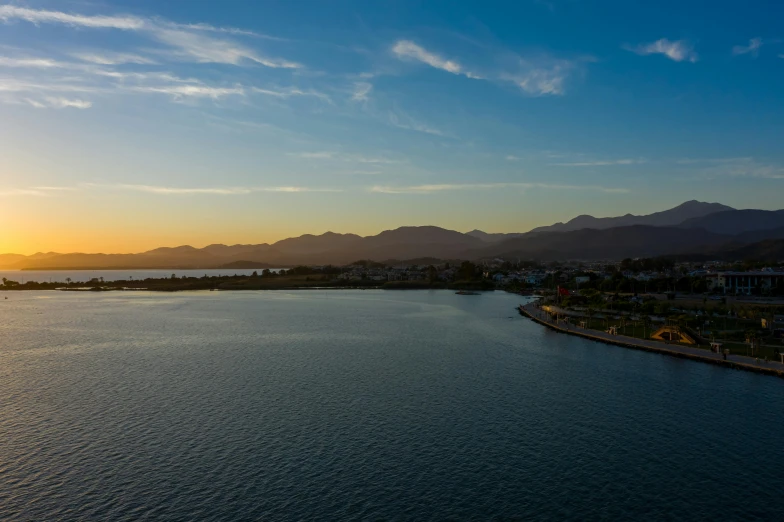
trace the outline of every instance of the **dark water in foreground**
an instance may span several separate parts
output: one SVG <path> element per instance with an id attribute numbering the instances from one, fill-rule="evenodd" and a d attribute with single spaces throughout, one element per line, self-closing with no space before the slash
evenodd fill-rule
<path id="1" fill-rule="evenodd" d="M 487 519 L 764 520 L 784 520 L 784 383 L 779 379 L 600 344 L 547 331 L 513 312 L 520 297 L 499 293 L 459 297 L 450 292 L 304 291 L 294 293 L 100 294 L 0 293 L 0 520 L 369 520 Z"/>

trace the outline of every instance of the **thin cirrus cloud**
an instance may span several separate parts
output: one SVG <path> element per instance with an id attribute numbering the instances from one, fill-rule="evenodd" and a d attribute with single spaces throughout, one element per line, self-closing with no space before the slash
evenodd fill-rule
<path id="1" fill-rule="evenodd" d="M 142 86 L 129 87 L 129 90 L 141 93 L 156 93 L 170 95 L 176 100 L 180 100 L 186 98 L 205 98 L 218 99 L 226 96 L 235 95 L 241 96 L 245 95 L 245 90 L 242 86 L 230 87 L 215 87 L 198 84 L 191 84 L 189 85 Z"/>
<path id="2" fill-rule="evenodd" d="M 685 40 L 672 41 L 666 38 L 663 38 L 653 42 L 636 46 L 625 45 L 624 48 L 639 55 L 647 56 L 648 55 L 661 54 L 674 61 L 679 62 L 687 61 L 693 63 L 698 61 L 698 54 L 695 52 L 691 43 Z"/>
<path id="3" fill-rule="evenodd" d="M 442 137 L 447 137 L 446 133 L 429 125 L 415 119 L 404 113 L 399 112 L 389 111 L 388 114 L 388 121 L 392 126 L 400 128 Z"/>
<path id="4" fill-rule="evenodd" d="M 71 99 L 59 97 L 45 97 L 43 102 L 35 100 L 27 100 L 31 105 L 37 108 L 46 108 L 48 107 L 60 109 L 72 108 L 79 109 L 88 109 L 92 106 L 92 102 L 79 99 Z"/>
<path id="5" fill-rule="evenodd" d="M 146 23 L 143 19 L 132 16 L 104 16 L 74 15 L 56 11 L 39 10 L 3 4 L 0 8 L 0 20 L 8 21 L 13 20 L 23 20 L 34 24 L 47 23 L 54 23 L 78 27 L 103 29 L 140 30 L 145 28 Z"/>
<path id="6" fill-rule="evenodd" d="M 29 58 L 25 57 L 19 58 L 4 56 L 0 56 L 0 67 L 22 68 L 41 69 L 66 68 L 68 64 L 56 60 L 45 58 Z"/>
<path id="7" fill-rule="evenodd" d="M 354 89 L 352 93 L 351 99 L 354 101 L 363 102 L 367 102 L 369 99 L 369 95 L 373 88 L 372 84 L 368 82 L 358 82 L 354 84 Z"/>
<path id="8" fill-rule="evenodd" d="M 510 189 L 536 189 L 559 190 L 582 190 L 597 191 L 607 193 L 627 193 L 630 191 L 624 188 L 606 187 L 591 185 L 587 186 L 575 185 L 567 185 L 536 183 L 470 183 L 466 184 L 439 184 L 408 186 L 381 186 L 379 185 L 368 188 L 369 192 L 388 194 L 419 194 L 423 195 L 442 192 L 459 191 L 493 190 Z"/>
<path id="9" fill-rule="evenodd" d="M 442 70 L 457 75 L 461 75 L 475 79 L 483 79 L 480 75 L 471 72 L 465 69 L 459 62 L 444 58 L 436 53 L 429 51 L 412 41 L 408 40 L 398 40 L 392 48 L 392 53 L 398 58 L 402 60 L 409 60 L 418 61 L 434 68 Z"/>
<path id="10" fill-rule="evenodd" d="M 248 47 L 232 40 L 208 36 L 209 33 L 222 33 L 240 35 L 265 36 L 239 29 L 215 27 L 208 24 L 179 24 L 160 19 L 155 19 L 126 15 L 115 16 L 70 14 L 58 11 L 25 8 L 3 4 L 0 8 L 0 22 L 23 21 L 35 24 L 56 24 L 79 28 L 110 29 L 134 32 L 144 34 L 169 48 L 156 50 L 161 55 L 176 59 L 204 63 L 219 63 L 240 65 L 246 62 L 259 64 L 267 67 L 293 69 L 302 68 L 301 64 L 285 59 L 267 57 Z"/>
<path id="11" fill-rule="evenodd" d="M 219 63 L 235 65 L 240 65 L 246 61 L 253 62 L 271 68 L 295 69 L 302 68 L 301 64 L 288 60 L 265 57 L 245 46 L 233 41 L 214 38 L 197 32 L 184 30 L 163 28 L 156 28 L 151 33 L 153 38 L 171 47 L 172 51 L 161 51 L 162 54 L 187 61 L 191 60 L 201 63 Z"/>
<path id="12" fill-rule="evenodd" d="M 566 92 L 565 85 L 570 76 L 579 65 L 578 61 L 552 59 L 547 57 L 540 57 L 536 59 L 524 58 L 508 53 L 501 53 L 507 58 L 511 55 L 512 59 L 509 67 L 505 70 L 487 74 L 479 74 L 468 69 L 457 60 L 444 58 L 440 54 L 426 49 L 422 46 L 410 40 L 399 40 L 392 46 L 392 53 L 399 59 L 403 61 L 417 61 L 452 74 L 465 76 L 473 79 L 514 83 L 524 93 L 531 96 L 562 95 Z"/>
<path id="13" fill-rule="evenodd" d="M 394 164 L 404 163 L 404 161 L 382 157 L 365 156 L 353 154 L 346 154 L 330 151 L 319 151 L 309 152 L 295 152 L 285 153 L 289 156 L 305 159 L 314 159 L 333 160 L 371 165 Z"/>
<path id="14" fill-rule="evenodd" d="M 616 160 L 606 160 L 594 161 L 576 162 L 554 163 L 548 164 L 552 166 L 567 167 L 589 167 L 602 166 L 625 165 L 630 165 L 644 163 L 644 160 L 634 159 L 618 159 Z"/>
<path id="15" fill-rule="evenodd" d="M 263 88 L 253 87 L 252 92 L 256 93 L 284 99 L 292 97 L 311 97 L 319 99 L 330 104 L 334 104 L 330 96 L 324 93 L 314 90 L 303 90 L 295 87 L 283 88 Z"/>
<path id="16" fill-rule="evenodd" d="M 759 161 L 752 157 L 729 157 L 725 158 L 700 158 L 696 159 L 686 158 L 681 159 L 675 162 L 681 165 L 691 165 L 692 169 L 696 168 L 696 172 L 710 179 L 723 177 L 752 178 L 775 180 L 784 179 L 784 168 L 779 164 Z"/>
<path id="17" fill-rule="evenodd" d="M 176 187 L 149 185 L 122 184 L 109 187 L 115 189 L 133 191 L 162 195 L 220 195 L 224 196 L 239 195 L 246 195 L 256 193 L 296 193 L 319 192 L 341 192 L 341 189 L 323 188 L 317 188 L 297 186 L 253 187 Z M 91 188 L 99 185 L 90 184 Z"/>
<path id="18" fill-rule="evenodd" d="M 59 192 L 73 191 L 78 190 L 74 187 L 52 186 L 36 186 L 34 187 L 18 188 L 0 189 L 0 196 L 23 196 L 46 197 L 50 197 Z"/>
<path id="19" fill-rule="evenodd" d="M 96 53 L 84 52 L 82 53 L 72 53 L 73 57 L 82 61 L 98 65 L 118 65 L 127 64 L 150 65 L 156 65 L 158 62 L 150 58 L 131 53 Z"/>
<path id="20" fill-rule="evenodd" d="M 757 37 L 749 40 L 749 44 L 745 46 L 737 45 L 732 48 L 732 55 L 735 56 L 750 54 L 754 57 L 757 57 L 759 54 L 759 50 L 762 46 L 763 42 L 762 38 Z"/>

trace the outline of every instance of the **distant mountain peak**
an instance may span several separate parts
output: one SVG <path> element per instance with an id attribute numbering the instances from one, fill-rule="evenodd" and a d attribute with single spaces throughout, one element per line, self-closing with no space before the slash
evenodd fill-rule
<path id="1" fill-rule="evenodd" d="M 697 218 L 715 213 L 735 209 L 719 203 L 708 203 L 695 200 L 690 200 L 670 209 L 646 215 L 636 215 L 628 213 L 622 216 L 616 217 L 598 218 L 588 215 L 582 214 L 570 220 L 566 223 L 557 223 L 550 226 L 534 228 L 531 232 L 552 232 L 556 231 L 563 232 L 588 228 L 601 230 L 611 228 L 637 225 L 660 226 L 677 226 L 690 219 Z"/>

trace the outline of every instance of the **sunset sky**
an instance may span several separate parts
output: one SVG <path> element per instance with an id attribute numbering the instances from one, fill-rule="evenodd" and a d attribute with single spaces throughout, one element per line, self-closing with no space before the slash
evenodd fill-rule
<path id="1" fill-rule="evenodd" d="M 552 0 L 504 2 L 146 1 L 0 2 L 0 252 L 73 251 L 136 252 L 160 246 L 270 242 L 303 233 L 350 232 L 367 235 L 404 225 L 435 225 L 463 231 L 518 232 L 585 214 L 600 216 L 654 212 L 691 199 L 720 202 L 739 208 L 780 209 L 784 184 L 784 2 L 655 2 Z"/>

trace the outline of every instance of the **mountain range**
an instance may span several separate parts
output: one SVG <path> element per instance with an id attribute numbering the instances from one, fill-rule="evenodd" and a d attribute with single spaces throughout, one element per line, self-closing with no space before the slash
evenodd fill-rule
<path id="1" fill-rule="evenodd" d="M 362 259 L 382 261 L 422 258 L 483 260 L 492 258 L 552 260 L 576 259 L 591 260 L 670 255 L 711 254 L 721 259 L 726 253 L 737 252 L 737 256 L 747 256 L 754 252 L 775 256 L 780 249 L 774 241 L 784 239 L 784 211 L 738 210 L 721 204 L 690 201 L 668 210 L 640 216 L 630 215 L 606 218 L 579 216 L 567 222 L 536 228 L 526 233 L 494 234 L 476 230 L 464 233 L 431 226 L 403 227 L 364 237 L 354 234 L 327 233 L 319 235 L 308 234 L 268 244 L 209 245 L 203 248 L 188 246 L 164 247 L 137 254 L 39 253 L 30 256 L 0 254 L 0 268 L 11 269 L 211 268 L 276 267 L 304 264 L 345 264 Z M 756 249 L 751 244 L 767 242 Z"/>

